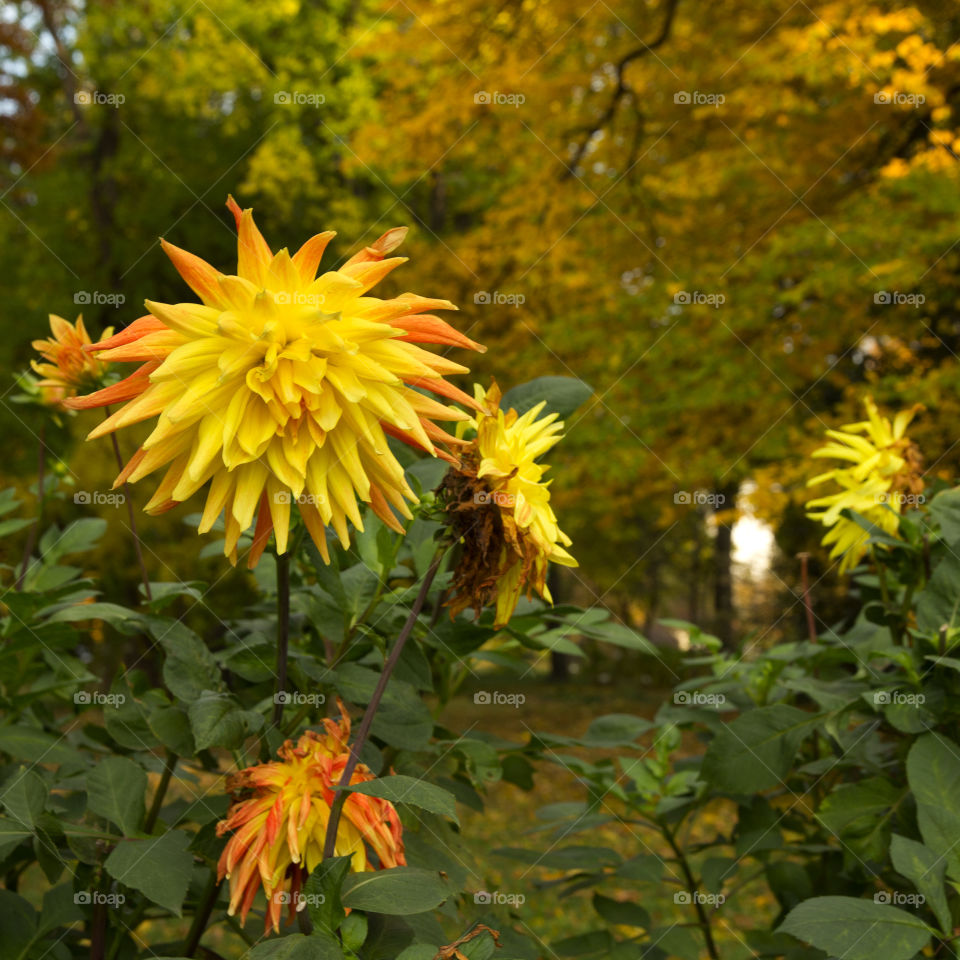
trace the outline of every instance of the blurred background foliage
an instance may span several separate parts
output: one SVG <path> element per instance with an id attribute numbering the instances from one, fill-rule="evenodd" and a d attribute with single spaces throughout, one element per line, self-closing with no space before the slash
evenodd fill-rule
<path id="1" fill-rule="evenodd" d="M 0 87 L 0 273 L 4 282 L 2 361 L 8 370 L 24 367 L 51 311 L 72 319 L 82 311 L 92 332 L 139 317 L 144 297 L 175 302 L 190 297 L 156 243 L 160 235 L 224 268 L 233 262 L 235 236 L 223 203 L 228 191 L 255 210 L 266 235 L 294 246 L 322 228 L 340 231 L 329 255 L 337 263 L 393 225 L 410 224 L 409 265 L 389 279 L 384 297 L 407 289 L 459 303 L 461 329 L 492 348 L 472 365 L 479 380 L 496 371 L 505 386 L 545 373 L 580 376 L 597 394 L 568 423 L 568 439 L 556 450 L 554 496 L 582 567 L 559 588 L 584 603 L 601 600 L 641 627 L 666 614 L 710 621 L 723 638 L 742 628 L 772 639 L 801 618 L 796 555 L 817 533 L 803 517 L 805 454 L 820 442 L 825 425 L 859 418 L 858 398 L 870 391 L 883 406 L 926 405 L 914 432 L 933 475 L 957 474 L 958 347 L 960 8 L 951 2 L 884 3 L 749 0 L 578 3 L 534 0 L 499 5 L 479 0 L 283 0 L 254 4 L 238 0 L 23 1 L 0 5 L 4 67 Z M 40 422 L 12 402 L 10 380 L 0 405 L 7 477 L 23 489 L 32 481 Z M 92 414 L 67 425 L 57 448 L 64 477 L 105 490 L 115 469 L 107 444 L 81 445 Z M 144 519 L 148 563 L 155 578 L 195 562 L 197 540 Z M 135 594 L 135 574 L 120 510 L 100 555 L 107 587 Z M 822 554 L 810 566 L 820 613 L 827 620 L 844 613 L 844 600 Z M 770 561 L 736 566 L 734 526 L 746 522 L 746 561 L 773 530 L 781 550 Z M 242 587 L 244 573 L 207 570 L 226 592 Z"/>

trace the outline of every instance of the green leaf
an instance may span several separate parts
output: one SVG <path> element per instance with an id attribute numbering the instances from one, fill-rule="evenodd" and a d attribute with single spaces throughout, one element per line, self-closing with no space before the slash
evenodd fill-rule
<path id="1" fill-rule="evenodd" d="M 593 907 L 601 917 L 610 924 L 624 926 L 649 928 L 651 923 L 649 913 L 638 904 L 628 901 L 614 900 L 595 892 L 593 899 Z"/>
<path id="2" fill-rule="evenodd" d="M 46 623 L 68 622 L 73 623 L 94 620 L 101 620 L 109 624 L 125 635 L 131 635 L 142 630 L 142 618 L 138 613 L 120 605 L 111 603 L 75 603 L 57 610 L 46 619 Z"/>
<path id="3" fill-rule="evenodd" d="M 53 564 L 63 557 L 73 553 L 82 552 L 93 548 L 106 530 L 107 526 L 106 520 L 99 518 L 82 518 L 70 523 L 62 532 L 53 527 L 46 531 L 40 541 L 39 550 L 45 564 Z"/>
<path id="4" fill-rule="evenodd" d="M 855 784 L 842 785 L 827 796 L 817 813 L 817 819 L 835 836 L 844 838 L 858 853 L 862 858 L 880 860 L 885 858 L 890 829 L 890 818 L 904 792 L 884 778 L 877 777 L 867 779 Z"/>
<path id="5" fill-rule="evenodd" d="M 341 960 L 343 953 L 339 943 L 331 936 L 317 933 L 307 936 L 298 933 L 262 942 L 253 947 L 245 956 L 250 960 Z"/>
<path id="6" fill-rule="evenodd" d="M 541 416 L 556 412 L 561 419 L 567 417 L 593 396 L 593 389 L 585 383 L 577 378 L 561 376 L 542 376 L 508 390 L 503 396 L 500 407 L 503 411 L 513 408 L 521 415 L 545 400 L 545 408 Z"/>
<path id="7" fill-rule="evenodd" d="M 32 836 L 32 829 L 24 827 L 22 823 L 6 818 L 0 818 L 0 860 L 4 859 L 8 854 L 26 838 Z"/>
<path id="8" fill-rule="evenodd" d="M 648 720 L 629 714 L 611 714 L 597 717 L 592 721 L 580 742 L 588 746 L 611 748 L 631 745 L 644 733 L 654 728 L 654 724 Z"/>
<path id="9" fill-rule="evenodd" d="M 0 538 L 8 536 L 32 524 L 35 519 L 27 517 L 28 518 L 11 518 L 0 522 Z"/>
<path id="10" fill-rule="evenodd" d="M 326 858 L 320 862 L 310 875 L 303 889 L 308 911 L 315 928 L 320 931 L 332 934 L 340 927 L 345 915 L 341 899 L 341 893 L 343 882 L 350 870 L 351 860 L 350 856 Z"/>
<path id="11" fill-rule="evenodd" d="M 396 960 L 434 960 L 439 949 L 437 945 L 416 943 L 407 947 L 398 954 Z"/>
<path id="12" fill-rule="evenodd" d="M 937 565 L 931 578 L 917 599 L 917 625 L 922 632 L 929 635 L 936 635 L 942 625 L 953 625 L 957 622 L 960 603 L 960 557 L 949 551 Z"/>
<path id="13" fill-rule="evenodd" d="M 190 704 L 188 712 L 192 731 L 198 752 L 213 746 L 218 746 L 232 749 L 240 745 L 248 734 L 257 730 L 262 724 L 262 717 L 252 711 L 243 710 L 232 696 L 208 691 Z"/>
<path id="14" fill-rule="evenodd" d="M 625 861 L 616 867 L 616 875 L 625 879 L 646 882 L 660 883 L 663 871 L 663 861 L 654 854 L 641 854 Z"/>
<path id="15" fill-rule="evenodd" d="M 947 861 L 947 871 L 952 878 L 960 880 L 960 854 L 955 845 L 960 832 L 960 748 L 951 740 L 941 735 L 931 733 L 918 738 L 910 749 L 907 759 L 907 779 L 916 800 L 918 825 L 925 844 L 933 850 L 942 851 Z"/>
<path id="16" fill-rule="evenodd" d="M 928 944 L 932 930 L 916 917 L 898 908 L 868 900 L 836 896 L 825 896 L 806 900 L 791 911 L 779 929 L 833 956 L 849 960 L 875 960 L 880 955 L 886 960 L 910 960 Z"/>
<path id="17" fill-rule="evenodd" d="M 426 781 L 413 777 L 401 775 L 393 775 L 345 787 L 349 791 L 388 800 L 394 803 L 404 803 L 416 806 L 433 813 L 449 817 L 458 823 L 455 799 L 452 793 Z"/>
<path id="18" fill-rule="evenodd" d="M 167 749 L 177 756 L 191 757 L 197 752 L 188 715 L 181 707 L 171 705 L 157 707 L 149 714 L 148 723 L 151 730 Z"/>
<path id="19" fill-rule="evenodd" d="M 352 952 L 358 951 L 366 940 L 368 929 L 368 922 L 365 914 L 355 911 L 346 918 L 341 926 L 340 934 L 345 949 Z"/>
<path id="20" fill-rule="evenodd" d="M 953 544 L 960 540 L 960 487 L 941 491 L 931 501 L 929 505 L 929 511 L 940 525 L 943 538 L 948 543 Z"/>
<path id="21" fill-rule="evenodd" d="M 0 727 L 0 751 L 8 754 L 15 759 L 32 763 L 61 764 L 77 760 L 77 754 L 63 738 L 56 738 L 37 728 L 21 726 Z"/>
<path id="22" fill-rule="evenodd" d="M 44 809 L 48 793 L 47 787 L 43 779 L 34 770 L 21 766 L 4 785 L 0 800 L 4 807 L 9 818 L 30 831 L 36 824 L 37 819 Z"/>
<path id="23" fill-rule="evenodd" d="M 42 936 L 58 927 L 84 920 L 84 913 L 75 900 L 73 882 L 69 881 L 47 890 L 43 895 L 42 908 L 38 928 L 38 936 Z"/>
<path id="24" fill-rule="evenodd" d="M 385 693 L 372 725 L 372 734 L 398 749 L 415 751 L 425 748 L 433 731 L 433 718 L 428 707 L 409 684 L 399 682 L 395 677 Z M 360 704 L 368 704 L 379 678 L 379 673 L 357 664 L 348 663 L 337 668 L 333 680 L 338 692 L 345 700 Z"/>
<path id="25" fill-rule="evenodd" d="M 164 649 L 166 656 L 163 667 L 164 682 L 173 694 L 181 700 L 189 702 L 200 698 L 205 691 L 223 691 L 224 685 L 217 661 L 198 635 L 178 621 L 164 618 L 151 618 L 147 621 L 148 631 Z"/>
<path id="26" fill-rule="evenodd" d="M 147 787 L 147 777 L 145 771 L 132 760 L 122 757 L 108 757 L 98 764 L 87 776 L 88 807 L 90 811 L 111 821 L 128 837 L 139 831 L 145 815 L 145 794 Z"/>
<path id="27" fill-rule="evenodd" d="M 398 916 L 419 913 L 435 909 L 449 897 L 450 890 L 437 872 L 411 867 L 396 867 L 381 871 L 355 873 L 348 876 L 343 885 L 342 900 L 344 907 Z"/>
<path id="28" fill-rule="evenodd" d="M 182 906 L 187 890 L 193 866 L 193 856 L 188 850 L 190 836 L 182 830 L 170 830 L 160 836 L 142 840 L 126 839 L 118 843 L 105 862 L 106 871 L 117 881 L 143 894 L 178 917 L 182 915 Z"/>
<path id="29" fill-rule="evenodd" d="M 952 934 L 953 924 L 944 886 L 946 863 L 945 859 L 923 844 L 895 834 L 891 839 L 890 855 L 894 868 L 903 876 L 911 881 L 933 911 L 943 933 Z"/>
<path id="30" fill-rule="evenodd" d="M 562 939 L 552 944 L 552 952 L 561 957 L 591 956 L 597 954 L 607 954 L 612 949 L 614 942 L 610 932 L 604 929 L 591 931 Z"/>
<path id="31" fill-rule="evenodd" d="M 0 923 L 0 958 L 18 960 L 35 937 L 37 928 L 37 917 L 34 909 L 22 896 L 0 888 L 0 915 L 3 919 Z"/>
<path id="32" fill-rule="evenodd" d="M 751 710 L 720 728 L 707 750 L 701 768 L 701 775 L 721 790 L 737 794 L 752 794 L 780 784 L 790 770 L 799 745 L 819 720 L 818 716 L 784 704 L 776 704 Z"/>
<path id="33" fill-rule="evenodd" d="M 731 880 L 736 873 L 739 861 L 728 857 L 708 857 L 701 866 L 701 876 L 703 885 L 709 893 L 719 893 L 727 882 Z"/>
<path id="34" fill-rule="evenodd" d="M 545 868 L 567 870 L 579 869 L 586 870 L 597 870 L 621 864 L 622 859 L 616 851 L 605 847 L 573 845 L 545 851 L 511 847 L 499 848 L 493 851 L 497 855 Z"/>

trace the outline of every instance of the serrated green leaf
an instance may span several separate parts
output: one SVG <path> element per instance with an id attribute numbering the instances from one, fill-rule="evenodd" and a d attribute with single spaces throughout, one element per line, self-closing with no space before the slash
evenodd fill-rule
<path id="1" fill-rule="evenodd" d="M 868 900 L 837 896 L 814 897 L 801 903 L 790 912 L 779 929 L 836 957 L 846 960 L 875 960 L 878 956 L 888 960 L 910 960 L 929 943 L 932 930 L 918 918 L 898 908 Z"/>
<path id="2" fill-rule="evenodd" d="M 143 768 L 131 760 L 123 757 L 107 757 L 93 768 L 87 777 L 88 808 L 93 813 L 103 817 L 119 827 L 124 836 L 132 836 L 140 830 L 145 814 L 145 794 L 147 787 L 147 777 Z"/>
<path id="3" fill-rule="evenodd" d="M 788 775 L 798 748 L 804 737 L 811 733 L 820 717 L 784 704 L 775 704 L 748 711 L 720 728 L 707 750 L 701 768 L 702 776 L 719 789 L 735 794 L 752 794 L 777 785 Z"/>
<path id="4" fill-rule="evenodd" d="M 105 862 L 106 871 L 117 881 L 144 894 L 147 898 L 179 917 L 192 873 L 193 857 L 188 850 L 190 837 L 185 831 L 173 829 L 159 836 L 141 840 L 128 838 L 118 843 Z"/>
<path id="5" fill-rule="evenodd" d="M 5 782 L 0 799 L 8 818 L 31 831 L 44 808 L 48 793 L 47 787 L 42 777 L 34 770 L 22 766 Z"/>

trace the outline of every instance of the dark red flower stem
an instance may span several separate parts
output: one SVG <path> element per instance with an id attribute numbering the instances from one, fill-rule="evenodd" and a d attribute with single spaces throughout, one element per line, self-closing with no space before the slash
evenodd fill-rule
<path id="1" fill-rule="evenodd" d="M 369 737 L 371 726 L 388 683 L 426 600 L 429 590 L 442 562 L 446 547 L 439 550 L 425 576 L 408 617 L 385 663 L 372 697 L 365 712 L 351 748 L 351 752 L 338 785 L 342 788 L 349 785 L 363 749 Z M 341 788 L 334 798 L 326 833 L 323 857 L 328 858 L 334 855 L 337 832 L 343 805 L 349 794 Z"/>
<path id="2" fill-rule="evenodd" d="M 276 554 L 277 612 L 276 690 L 273 717 L 273 725 L 278 728 L 282 727 L 283 711 L 286 690 L 289 640 L 290 606 L 290 553 Z"/>

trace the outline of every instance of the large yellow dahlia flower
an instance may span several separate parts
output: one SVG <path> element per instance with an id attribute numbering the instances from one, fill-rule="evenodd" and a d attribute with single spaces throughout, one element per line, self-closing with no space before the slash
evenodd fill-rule
<path id="1" fill-rule="evenodd" d="M 116 481 L 135 481 L 165 466 L 166 472 L 145 510 L 163 512 L 210 483 L 199 531 L 204 533 L 225 512 L 226 555 L 236 563 L 238 538 L 258 516 L 249 566 L 255 565 L 273 530 L 279 553 L 286 551 L 291 503 L 296 503 L 312 538 L 327 558 L 324 526 L 330 523 L 344 546 L 349 545 L 348 521 L 362 531 L 358 498 L 394 529 L 403 530 L 390 507 L 410 518 L 406 500 L 416 499 L 387 443 L 387 433 L 433 454 L 452 458 L 434 445 L 458 442 L 433 421 L 465 419 L 465 413 L 427 397 L 422 390 L 472 405 L 472 399 L 442 379 L 445 374 L 465 372 L 467 368 L 420 348 L 418 342 L 483 349 L 425 310 L 456 309 L 451 303 L 407 293 L 386 301 L 365 294 L 404 259 L 387 257 L 404 240 L 405 228 L 392 229 L 338 268 L 315 277 L 320 258 L 333 233 L 313 236 L 292 258 L 285 249 L 273 254 L 254 222 L 251 209 L 241 211 L 231 196 L 228 202 L 238 227 L 238 274 L 225 275 L 194 255 L 163 241 L 163 248 L 202 303 L 165 304 L 146 301 L 150 314 L 94 348 L 104 360 L 142 362 L 142 366 L 121 383 L 70 403 L 74 409 L 130 401 L 90 434 L 90 438 L 157 416 L 156 427 Z"/>
<path id="2" fill-rule="evenodd" d="M 93 345 L 80 315 L 74 326 L 59 316 L 51 314 L 49 320 L 52 336 L 48 338 L 33 340 L 32 347 L 41 354 L 43 362 L 31 361 L 31 368 L 43 378 L 36 383 L 43 402 L 52 406 L 58 406 L 78 393 L 96 389 L 101 386 L 108 369 L 108 364 L 97 359 L 84 349 Z M 102 339 L 108 338 L 113 330 L 107 329 Z"/>
<path id="3" fill-rule="evenodd" d="M 218 836 L 233 832 L 218 863 L 218 877 L 230 881 L 229 913 L 245 920 L 261 885 L 267 902 L 265 930 L 278 930 L 284 905 L 288 905 L 290 919 L 303 902 L 300 892 L 303 880 L 322 859 L 327 824 L 334 797 L 333 785 L 338 784 L 349 756 L 350 723 L 340 704 L 342 720 L 324 719 L 324 733 L 308 731 L 295 743 L 287 740 L 278 752 L 281 761 L 254 765 L 230 777 L 227 788 L 236 795 L 226 818 L 217 825 Z M 361 871 L 405 865 L 401 823 L 390 801 L 351 792 L 343 805 L 334 855 L 351 857 L 351 869 Z M 358 763 L 350 784 L 367 782 L 375 778 L 366 766 Z"/>
<path id="4" fill-rule="evenodd" d="M 808 487 L 831 480 L 842 488 L 839 492 L 809 501 L 807 505 L 809 517 L 822 523 L 828 530 L 821 543 L 831 547 L 830 558 L 841 557 L 840 572 L 845 572 L 856 565 L 865 552 L 870 533 L 852 519 L 842 515 L 842 510 L 850 510 L 862 516 L 891 536 L 897 536 L 900 512 L 921 496 L 924 486 L 922 476 L 922 458 L 918 448 L 904 433 L 920 406 L 898 412 L 893 422 L 882 416 L 871 397 L 864 401 L 868 419 L 825 432 L 832 441 L 812 453 L 812 457 L 838 459 L 851 465 L 832 469 L 809 480 Z"/>
<path id="5" fill-rule="evenodd" d="M 455 576 L 452 609 L 454 615 L 470 605 L 478 612 L 485 606 L 496 601 L 495 627 L 502 627 L 509 621 L 525 586 L 529 596 L 534 590 L 546 601 L 553 602 L 546 581 L 549 562 L 575 567 L 578 562 L 564 549 L 572 543 L 559 527 L 550 503 L 549 483 L 542 479 L 549 467 L 537 461 L 561 439 L 563 426 L 556 413 L 538 419 L 545 401 L 520 416 L 516 410 L 500 410 L 501 391 L 495 384 L 488 390 L 475 386 L 476 408 L 488 410 L 467 422 L 477 433 L 473 442 L 460 453 L 460 465 L 449 472 L 443 486 L 443 496 L 452 518 L 452 530 L 464 547 Z"/>

